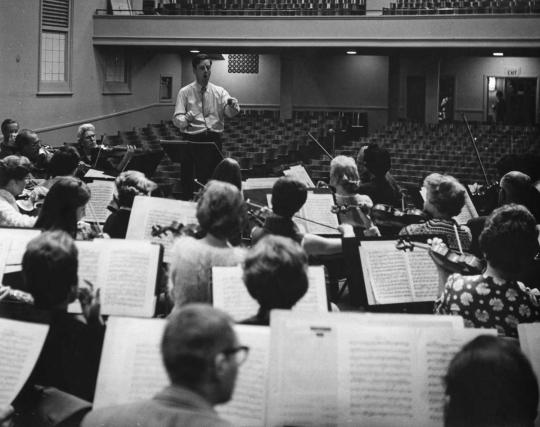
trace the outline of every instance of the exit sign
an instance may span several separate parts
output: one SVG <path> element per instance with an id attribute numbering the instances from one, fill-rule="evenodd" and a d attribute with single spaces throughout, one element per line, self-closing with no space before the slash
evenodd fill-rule
<path id="1" fill-rule="evenodd" d="M 520 67 L 518 68 L 507 68 L 506 71 L 506 75 L 510 77 L 516 77 L 521 75 L 521 69 Z"/>

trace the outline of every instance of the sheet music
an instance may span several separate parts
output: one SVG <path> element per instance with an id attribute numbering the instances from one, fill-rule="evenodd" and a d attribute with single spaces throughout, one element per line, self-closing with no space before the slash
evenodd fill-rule
<path id="1" fill-rule="evenodd" d="M 276 181 L 280 178 L 277 177 L 264 177 L 260 178 L 249 178 L 242 183 L 242 190 L 265 189 L 271 189 Z"/>
<path id="2" fill-rule="evenodd" d="M 454 218 L 458 224 L 466 224 L 470 219 L 478 217 L 478 213 L 468 193 L 469 192 L 465 192 L 465 203 L 460 213 Z"/>
<path id="3" fill-rule="evenodd" d="M 299 181 L 305 184 L 309 188 L 314 188 L 315 185 L 306 170 L 302 165 L 296 165 L 289 168 L 283 171 L 283 175 L 294 178 Z"/>
<path id="4" fill-rule="evenodd" d="M 259 304 L 249 294 L 242 280 L 242 269 L 239 265 L 232 267 L 213 267 L 212 272 L 213 305 L 227 312 L 236 321 L 241 321 L 255 315 L 259 308 Z M 310 266 L 308 269 L 308 281 L 309 285 L 306 293 L 293 308 L 293 311 L 320 312 L 328 312 L 324 270 L 322 266 Z"/>
<path id="5" fill-rule="evenodd" d="M 341 233 L 336 229 L 339 225 L 337 215 L 331 212 L 331 208 L 334 203 L 333 197 L 331 193 L 315 193 L 309 190 L 306 202 L 303 206 L 295 215 L 299 217 L 308 219 L 323 224 L 328 225 L 328 227 L 293 217 L 293 221 L 297 224 L 301 232 L 305 233 L 331 235 L 338 235 Z M 267 194 L 267 204 L 271 208 L 271 194 Z"/>
<path id="6" fill-rule="evenodd" d="M 136 196 L 133 205 L 126 235 L 126 239 L 145 240 L 149 240 L 163 245 L 165 249 L 164 256 L 164 262 L 170 262 L 171 251 L 173 243 L 175 237 L 169 232 L 159 237 L 151 237 L 151 231 L 153 225 L 167 226 L 176 221 L 185 225 L 190 224 L 197 224 L 196 213 L 196 203 L 170 199 L 140 196 Z"/>
<path id="7" fill-rule="evenodd" d="M 169 381 L 161 359 L 160 348 L 160 343 L 166 323 L 166 319 L 144 319 L 117 317 L 111 316 L 108 320 L 97 381 L 94 403 L 94 408 L 129 403 L 137 400 L 150 398 L 164 387 L 168 385 Z"/>
<path id="8" fill-rule="evenodd" d="M 29 241 L 41 234 L 41 230 L 35 229 L 13 228 L 0 228 L 0 240 L 4 242 L 9 241 L 11 242 L 6 262 L 6 266 L 20 265 L 27 245 Z"/>
<path id="9" fill-rule="evenodd" d="M 45 324 L 32 323 L 0 318 L 0 379 L 0 407 L 10 405 L 28 378 L 32 371 L 40 353 L 46 338 L 48 332 L 49 326 Z"/>
<path id="10" fill-rule="evenodd" d="M 438 296 L 438 274 L 436 266 L 426 251 L 418 250 L 410 252 L 401 251 L 395 248 L 395 241 L 377 241 L 363 241 L 359 249 L 363 273 L 365 281 L 368 300 L 368 304 L 387 304 L 426 301 L 434 301 Z"/>
<path id="11" fill-rule="evenodd" d="M 442 420 L 439 416 L 445 402 L 439 390 L 442 385 L 442 374 L 451 358 L 464 341 L 487 330 L 471 330 L 457 329 L 441 324 L 433 324 L 429 329 L 409 321 L 390 327 L 375 323 L 364 323 L 366 316 L 349 313 L 309 315 L 292 314 L 286 311 L 277 310 L 272 312 L 271 320 L 272 330 L 270 352 L 268 399 L 267 412 L 268 416 L 267 425 L 273 426 L 294 425 L 323 425 L 334 426 L 357 425 L 381 426 L 410 425 L 427 427 L 442 426 Z M 432 385 L 428 385 L 428 375 L 432 377 Z M 436 347 L 436 342 L 443 346 Z"/>
<path id="12" fill-rule="evenodd" d="M 95 222 L 104 223 L 110 214 L 111 213 L 107 208 L 113 197 L 115 189 L 115 184 L 113 181 L 97 180 L 87 184 L 90 190 L 91 196 L 86 209 L 86 214 L 83 220 L 89 222 Z"/>
<path id="13" fill-rule="evenodd" d="M 103 314 L 149 317 L 153 316 L 155 305 L 155 290 L 160 250 L 159 246 L 146 242 L 117 239 L 104 239 L 106 240 L 83 241 L 76 241 L 79 252 L 79 280 L 89 280 L 96 289 L 100 288 L 101 310 Z"/>
<path id="14" fill-rule="evenodd" d="M 216 409 L 221 416 L 235 426 L 242 427 L 263 426 L 265 422 L 266 393 L 268 374 L 268 358 L 270 342 L 270 328 L 258 326 L 236 325 L 235 330 L 241 345 L 246 345 L 250 347 L 248 358 L 239 370 L 234 393 L 231 401 L 224 405 L 219 405 Z"/>
<path id="15" fill-rule="evenodd" d="M 528 358 L 537 377 L 540 379 L 540 321 L 535 323 L 523 323 L 518 325 L 518 333 L 521 349 Z M 537 416 L 535 426 L 540 427 L 540 416 Z M 538 412 L 540 415 L 540 400 L 539 402 Z"/>
<path id="16" fill-rule="evenodd" d="M 86 173 L 83 178 L 94 179 L 98 179 L 115 180 L 115 177 L 106 174 L 102 171 L 90 168 Z"/>

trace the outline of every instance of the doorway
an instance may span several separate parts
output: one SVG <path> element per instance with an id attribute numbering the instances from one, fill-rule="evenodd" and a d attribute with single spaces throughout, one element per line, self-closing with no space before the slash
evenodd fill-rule
<path id="1" fill-rule="evenodd" d="M 487 115 L 487 121 L 492 122 L 499 121 L 505 124 L 514 125 L 534 125 L 536 116 L 536 104 L 537 82 L 537 78 L 514 78 L 489 76 L 487 79 L 487 103 L 486 107 Z M 497 117 L 496 113 L 501 96 L 504 104 L 504 115 Z"/>

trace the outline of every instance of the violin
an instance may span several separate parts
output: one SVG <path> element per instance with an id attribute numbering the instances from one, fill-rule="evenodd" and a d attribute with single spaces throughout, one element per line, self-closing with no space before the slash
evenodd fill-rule
<path id="1" fill-rule="evenodd" d="M 400 238 L 396 245 L 397 250 L 412 251 L 415 247 L 421 249 L 428 250 L 433 260 L 439 265 L 446 270 L 455 273 L 459 273 L 465 275 L 474 275 L 482 273 L 485 268 L 485 262 L 482 260 L 471 254 L 462 252 L 462 253 L 450 249 L 444 245 L 437 245 L 433 246 L 429 244 L 414 242 L 407 238 Z"/>
<path id="2" fill-rule="evenodd" d="M 199 224 L 184 224 L 177 221 L 173 221 L 168 225 L 164 226 L 157 224 L 152 225 L 151 230 L 151 237 L 160 237 L 167 234 L 169 232 L 176 237 L 181 235 L 193 237 L 197 239 L 204 237 L 204 233 Z"/>
<path id="3" fill-rule="evenodd" d="M 373 222 L 369 214 L 365 211 L 361 205 L 335 205 L 331 207 L 331 212 L 336 214 L 352 212 L 356 212 L 361 222 L 364 229 L 364 236 L 382 236 L 379 230 Z M 364 208 L 367 209 L 367 207 Z"/>

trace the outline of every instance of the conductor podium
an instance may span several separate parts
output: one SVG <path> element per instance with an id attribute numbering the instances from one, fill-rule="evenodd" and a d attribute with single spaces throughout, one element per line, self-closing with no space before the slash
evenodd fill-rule
<path id="1" fill-rule="evenodd" d="M 196 179 L 201 182 L 206 182 L 211 176 L 218 163 L 223 159 L 223 156 L 214 142 L 197 142 L 181 140 L 160 140 L 160 143 L 164 150 L 173 162 L 181 163 L 182 200 L 191 200 L 195 189 L 194 180 Z"/>

